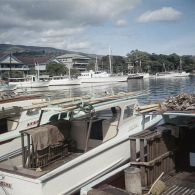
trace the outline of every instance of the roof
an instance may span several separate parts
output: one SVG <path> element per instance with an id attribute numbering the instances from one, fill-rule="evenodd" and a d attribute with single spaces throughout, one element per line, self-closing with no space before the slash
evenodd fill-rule
<path id="1" fill-rule="evenodd" d="M 63 55 L 55 57 L 58 59 L 65 58 L 81 59 L 91 59 L 89 58 L 88 57 L 77 54 L 65 54 Z"/>
<path id="2" fill-rule="evenodd" d="M 0 64 L 22 64 L 24 63 L 17 58 L 11 54 L 9 54 L 4 56 L 0 59 Z"/>
<path id="3" fill-rule="evenodd" d="M 52 58 L 49 56 L 19 56 L 18 59 L 20 59 L 24 64 L 33 65 L 35 64 L 36 61 L 38 64 L 48 63 L 48 61 Z"/>

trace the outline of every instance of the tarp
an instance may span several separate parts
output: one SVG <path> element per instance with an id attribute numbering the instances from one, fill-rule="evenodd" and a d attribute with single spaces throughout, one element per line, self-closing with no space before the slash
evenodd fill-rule
<path id="1" fill-rule="evenodd" d="M 49 146 L 54 146 L 61 145 L 65 139 L 64 135 L 61 132 L 57 126 L 51 125 L 46 125 L 39 127 L 35 129 L 32 129 L 26 132 L 30 135 L 31 135 L 33 144 L 35 150 L 42 150 L 48 147 Z"/>

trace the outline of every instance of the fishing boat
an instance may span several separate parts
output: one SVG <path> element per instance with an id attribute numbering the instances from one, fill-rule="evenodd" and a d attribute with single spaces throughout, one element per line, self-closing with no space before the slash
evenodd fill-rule
<path id="1" fill-rule="evenodd" d="M 128 79 L 143 79 L 143 76 L 139 74 L 136 73 L 136 74 L 131 73 L 133 74 L 128 74 Z"/>
<path id="2" fill-rule="evenodd" d="M 27 130 L 21 131 L 21 150 L 16 151 L 9 154 L 4 155 L 0 162 L 0 175 L 4 175 L 1 180 L 1 185 L 5 191 L 11 195 L 43 195 L 66 194 L 71 194 L 77 191 L 83 186 L 95 179 L 105 174 L 126 162 L 130 157 L 129 136 L 136 133 L 143 131 L 143 129 L 154 125 L 162 118 L 154 115 L 146 115 L 143 124 L 143 117 L 137 113 L 136 109 L 138 105 L 136 97 L 142 94 L 129 93 L 126 97 L 124 94 L 116 95 L 83 101 L 78 104 L 65 104 L 60 107 L 48 107 L 42 110 L 41 119 L 44 115 L 44 110 L 47 111 L 51 109 L 57 110 L 60 112 L 71 112 L 69 120 L 60 119 L 48 124 Z M 77 117 L 73 116 L 77 113 Z"/>
<path id="3" fill-rule="evenodd" d="M 15 85 L 18 87 L 16 88 L 33 88 L 48 87 L 48 83 L 49 85 L 48 81 L 41 81 L 37 80 L 37 77 L 33 75 L 29 75 L 24 78 L 9 78 L 9 84 L 10 86 Z"/>

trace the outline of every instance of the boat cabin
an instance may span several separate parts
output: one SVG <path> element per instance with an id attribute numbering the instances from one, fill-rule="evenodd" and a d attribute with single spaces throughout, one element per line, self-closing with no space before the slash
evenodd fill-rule
<path id="1" fill-rule="evenodd" d="M 9 83 L 14 83 L 17 82 L 15 83 L 20 82 L 35 82 L 36 80 L 36 76 L 32 75 L 29 75 L 23 78 L 9 78 Z"/>

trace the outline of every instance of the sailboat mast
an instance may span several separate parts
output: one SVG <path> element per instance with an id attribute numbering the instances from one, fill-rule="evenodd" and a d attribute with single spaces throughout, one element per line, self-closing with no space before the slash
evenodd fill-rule
<path id="1" fill-rule="evenodd" d="M 96 56 L 95 69 L 95 71 L 98 71 L 98 65 L 97 60 L 97 56 Z"/>
<path id="2" fill-rule="evenodd" d="M 70 65 L 68 65 L 69 78 L 70 80 L 71 76 L 70 69 Z"/>
<path id="3" fill-rule="evenodd" d="M 111 48 L 109 46 L 109 58 L 110 70 L 110 74 L 112 74 L 112 67 L 111 54 Z"/>
<path id="4" fill-rule="evenodd" d="M 39 70 L 39 66 L 38 62 L 34 60 L 35 64 L 35 70 L 37 70 L 37 79 L 39 82 L 39 77 L 40 71 Z"/>

